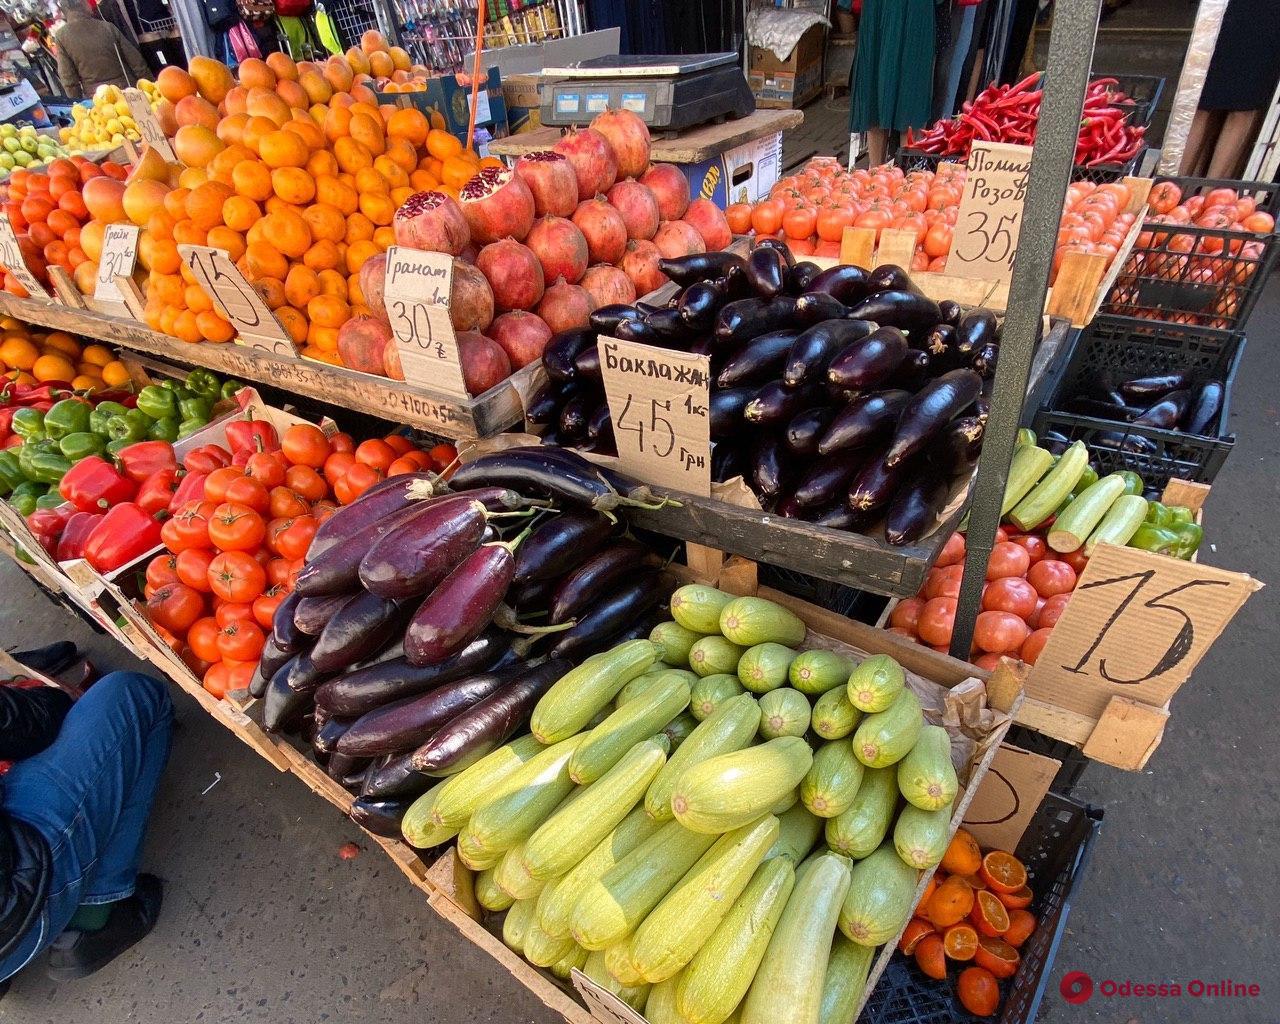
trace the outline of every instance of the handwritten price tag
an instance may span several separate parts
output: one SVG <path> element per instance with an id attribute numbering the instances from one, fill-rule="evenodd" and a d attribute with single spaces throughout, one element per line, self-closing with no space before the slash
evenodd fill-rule
<path id="1" fill-rule="evenodd" d="M 448 254 L 420 251 L 393 246 L 387 252 L 384 300 L 406 381 L 411 384 L 466 399 L 470 398 L 464 381 L 457 342 L 449 313 L 453 260 Z"/>
<path id="2" fill-rule="evenodd" d="M 1032 147 L 988 142 L 974 142 L 967 163 L 967 177 L 957 216 L 954 239 L 947 263 L 947 272 L 955 275 L 985 280 L 1006 281 L 1011 278 L 1013 261 L 1018 245 L 1032 153 Z"/>
<path id="3" fill-rule="evenodd" d="M 704 496 L 710 496 L 709 358 L 611 338 L 599 339 L 602 375 L 613 424 L 614 435 L 623 471 L 640 481 Z"/>
<path id="4" fill-rule="evenodd" d="M 136 261 L 136 251 L 140 230 L 137 226 L 118 223 L 108 225 L 104 231 L 101 256 L 95 283 L 93 299 L 116 306 L 126 307 L 116 281 L 116 277 L 128 277 L 133 273 Z"/>
<path id="5" fill-rule="evenodd" d="M 197 282 L 213 303 L 218 312 L 228 320 L 236 330 L 241 344 L 266 351 L 279 358 L 294 359 L 296 355 L 293 341 L 261 297 L 244 278 L 224 251 L 210 247 L 184 244 L 178 246 L 180 255 L 196 277 Z"/>
<path id="6" fill-rule="evenodd" d="M 48 302 L 53 300 L 50 294 L 36 279 L 28 267 L 11 224 L 7 217 L 0 218 L 0 264 L 17 280 L 33 299 L 39 299 Z"/>
<path id="7" fill-rule="evenodd" d="M 158 152 L 167 161 L 174 161 L 176 157 L 169 141 L 151 109 L 150 103 L 145 94 L 135 88 L 124 89 L 124 96 L 142 140 Z"/>

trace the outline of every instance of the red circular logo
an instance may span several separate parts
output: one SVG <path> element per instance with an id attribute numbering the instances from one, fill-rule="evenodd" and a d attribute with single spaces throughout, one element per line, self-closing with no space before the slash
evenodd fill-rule
<path id="1" fill-rule="evenodd" d="M 1060 982 L 1060 992 L 1065 1001 L 1074 1005 L 1082 1004 L 1091 998 L 1094 987 L 1091 977 L 1083 971 L 1073 971 L 1066 974 Z"/>

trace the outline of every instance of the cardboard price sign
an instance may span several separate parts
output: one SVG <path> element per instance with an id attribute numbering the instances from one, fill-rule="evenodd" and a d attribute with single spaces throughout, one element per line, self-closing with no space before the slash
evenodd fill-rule
<path id="1" fill-rule="evenodd" d="M 1029 752 L 1007 744 L 1001 744 L 990 766 L 965 814 L 963 825 L 984 848 L 1014 851 L 1062 765 L 1058 760 Z"/>
<path id="2" fill-rule="evenodd" d="M 96 301 L 124 307 L 124 302 L 116 281 L 116 277 L 129 277 L 135 271 L 136 253 L 140 229 L 134 225 L 115 223 L 107 226 L 104 232 L 100 262 L 96 277 L 93 297 Z"/>
<path id="3" fill-rule="evenodd" d="M 1013 260 L 1018 245 L 1032 153 L 1032 147 L 988 142 L 973 142 L 967 163 L 967 176 L 959 207 L 953 241 L 947 263 L 947 273 L 970 278 L 1005 281 L 1011 278 Z"/>
<path id="4" fill-rule="evenodd" d="M 449 311 L 452 278 L 453 258 L 447 254 L 421 251 L 394 246 L 388 249 L 384 289 L 384 302 L 407 383 L 466 399 L 470 398 L 464 379 L 457 342 Z"/>
<path id="5" fill-rule="evenodd" d="M 0 219 L 0 263 L 18 282 L 28 293 L 31 298 L 52 301 L 50 294 L 39 282 L 27 266 L 16 236 L 7 216 Z"/>
<path id="6" fill-rule="evenodd" d="M 1250 595 L 1263 585 L 1248 576 L 1131 548 L 1099 544 L 1052 634 L 1026 681 L 1026 695 L 1098 720 L 1115 696 L 1157 708 L 1165 706 Z"/>
<path id="7" fill-rule="evenodd" d="M 124 96 L 142 141 L 152 147 L 167 161 L 175 161 L 176 157 L 168 139 L 151 109 L 150 103 L 146 95 L 136 88 L 124 89 Z"/>
<path id="8" fill-rule="evenodd" d="M 710 496 L 709 358 L 611 338 L 598 340 L 604 384 L 622 471 L 643 482 L 703 496 Z"/>
<path id="9" fill-rule="evenodd" d="M 224 251 L 206 246 L 182 244 L 178 246 L 181 257 L 194 274 L 200 286 L 213 303 L 218 312 L 228 320 L 237 331 L 240 343 L 266 351 L 280 358 L 293 359 L 296 355 L 293 341 L 261 297 L 245 279 Z"/>

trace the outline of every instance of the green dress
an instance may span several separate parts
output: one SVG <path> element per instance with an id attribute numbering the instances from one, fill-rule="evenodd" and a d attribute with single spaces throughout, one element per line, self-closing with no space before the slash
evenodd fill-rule
<path id="1" fill-rule="evenodd" d="M 908 127 L 923 128 L 930 120 L 936 39 L 935 30 L 934 0 L 864 0 L 859 26 L 856 58 L 850 73 L 850 132 L 864 132 L 871 128 L 903 130 Z"/>

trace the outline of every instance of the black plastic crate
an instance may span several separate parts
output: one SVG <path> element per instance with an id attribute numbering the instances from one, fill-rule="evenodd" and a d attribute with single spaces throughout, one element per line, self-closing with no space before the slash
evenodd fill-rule
<path id="1" fill-rule="evenodd" d="M 871 624 L 877 620 L 889 599 L 885 596 L 811 576 L 786 568 L 760 562 L 758 566 L 758 580 L 761 585 L 780 591 L 843 616 Z"/>
<path id="2" fill-rule="evenodd" d="M 1039 435 L 1055 430 L 1071 440 L 1084 440 L 1099 474 L 1124 469 L 1138 472 L 1149 486 L 1162 489 L 1172 477 L 1210 484 L 1220 470 L 1236 441 L 1227 428 L 1234 380 L 1246 343 L 1242 334 L 1102 316 L 1078 338 L 1059 379 L 1032 424 Z M 1183 370 L 1192 369 L 1196 385 L 1219 379 L 1224 383 L 1223 404 L 1212 436 L 1191 435 L 1183 432 L 1129 424 L 1070 411 L 1070 400 L 1086 390 L 1084 383 L 1092 374 L 1105 373 L 1114 384 L 1135 376 Z"/>
<path id="3" fill-rule="evenodd" d="M 1129 102 L 1114 102 L 1115 106 L 1122 108 L 1133 107 L 1133 112 L 1129 123 L 1135 126 L 1149 127 L 1162 95 L 1166 80 L 1163 76 L 1113 73 L 1100 74 L 1095 72 L 1093 78 L 1115 78 L 1118 82 L 1116 89 L 1126 94 L 1129 98 Z"/>
<path id="4" fill-rule="evenodd" d="M 1113 182 L 1134 174 L 1147 151 L 1144 143 L 1133 157 L 1121 164 L 1106 164 L 1090 167 L 1080 165 L 1072 166 L 1071 181 L 1090 181 L 1101 184 Z M 894 162 L 907 173 L 917 170 L 935 171 L 941 162 L 946 161 L 964 164 L 966 156 L 932 154 L 913 149 L 900 148 L 895 155 Z"/>
<path id="5" fill-rule="evenodd" d="M 899 953 L 891 961 L 859 1018 L 860 1024 L 981 1024 L 995 1020 L 1002 1024 L 1028 1024 L 1033 1021 L 1050 979 L 1051 969 L 1064 932 L 1071 902 L 1084 873 L 1091 849 L 1102 824 L 1103 812 L 1049 792 L 1035 814 L 1015 853 L 1027 867 L 1030 886 L 1037 896 L 1029 909 L 1037 916 L 1038 928 L 1019 952 L 1022 958 L 1018 972 L 1006 986 L 998 1017 L 976 1018 L 963 1008 L 954 994 L 955 979 L 964 965 L 953 965 L 947 980 L 937 981 L 926 977 Z"/>
<path id="6" fill-rule="evenodd" d="M 1062 765 L 1050 786 L 1051 791 L 1061 796 L 1070 797 L 1090 762 L 1078 747 L 1042 734 L 1035 730 L 1014 724 L 1007 735 L 1006 742 L 1025 751 L 1058 760 Z"/>
<path id="7" fill-rule="evenodd" d="M 1173 182 L 1180 189 L 1183 199 L 1193 196 L 1202 195 L 1213 189 L 1221 187 L 1229 188 L 1244 196 L 1253 197 L 1256 201 L 1258 210 L 1270 213 L 1274 216 L 1280 213 L 1280 184 L 1272 182 L 1254 181 L 1240 181 L 1228 179 L 1185 176 L 1169 176 L 1164 175 L 1155 177 L 1154 186 L 1164 182 Z"/>

